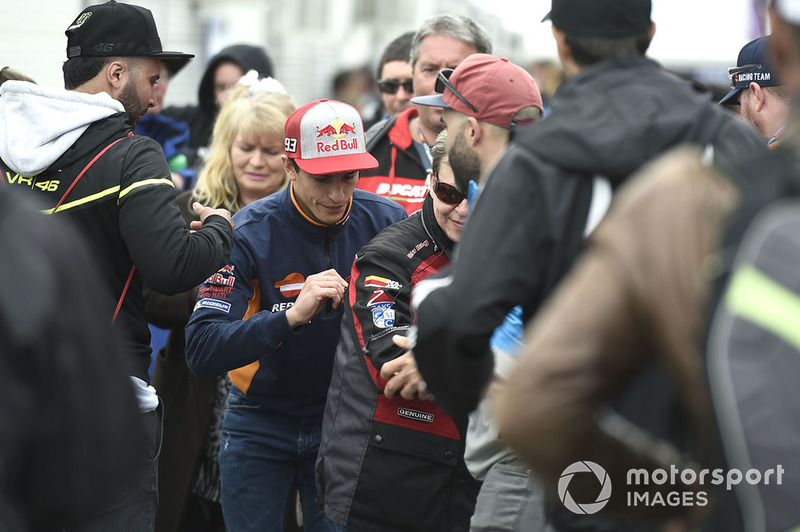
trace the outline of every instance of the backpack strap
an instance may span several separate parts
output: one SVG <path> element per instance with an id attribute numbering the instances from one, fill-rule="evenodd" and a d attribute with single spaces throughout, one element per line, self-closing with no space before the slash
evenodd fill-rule
<path id="1" fill-rule="evenodd" d="M 120 138 L 112 142 L 104 148 L 96 155 L 89 162 L 80 172 L 67 189 L 50 213 L 50 215 L 55 214 L 60 206 L 62 205 L 72 190 L 90 167 L 104 154 L 113 146 L 125 138 L 133 136 L 133 132 L 129 132 L 126 137 Z M 125 297 L 129 289 L 136 267 L 134 263 L 131 268 L 125 285 L 119 299 L 111 323 L 115 323 Z"/>
<path id="2" fill-rule="evenodd" d="M 54 214 L 66 199 L 71 191 L 86 172 L 100 157 L 114 145 L 127 137 L 123 137 L 112 142 L 108 145 L 96 155 L 89 162 L 81 171 L 70 185 L 52 210 L 50 214 Z M 134 132 L 129 132 L 127 136 L 132 136 Z"/>

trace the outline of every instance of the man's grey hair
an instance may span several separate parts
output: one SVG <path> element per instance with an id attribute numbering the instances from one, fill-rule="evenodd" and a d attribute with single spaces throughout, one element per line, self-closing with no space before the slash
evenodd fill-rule
<path id="1" fill-rule="evenodd" d="M 442 14 L 426 20 L 415 34 L 410 53 L 410 63 L 413 69 L 418 57 L 420 44 L 423 38 L 429 35 L 445 35 L 471 44 L 477 49 L 477 53 L 492 53 L 491 39 L 483 26 L 470 17 L 450 14 Z"/>

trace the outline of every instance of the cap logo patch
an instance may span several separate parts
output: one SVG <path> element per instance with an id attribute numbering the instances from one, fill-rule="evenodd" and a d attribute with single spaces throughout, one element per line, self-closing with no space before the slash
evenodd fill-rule
<path id="1" fill-rule="evenodd" d="M 734 83 L 745 82 L 771 81 L 771 72 L 748 72 L 744 73 L 736 74 Z"/>
<path id="2" fill-rule="evenodd" d="M 69 28 L 70 29 L 81 26 L 83 24 L 92 16 L 92 12 L 88 12 L 81 14 L 75 22 L 74 25 Z"/>
<path id="3" fill-rule="evenodd" d="M 321 137 L 325 135 L 338 139 L 342 138 L 348 134 L 355 134 L 356 132 L 355 125 L 348 124 L 339 119 L 335 119 L 325 127 L 321 128 L 317 125 L 317 138 Z"/>

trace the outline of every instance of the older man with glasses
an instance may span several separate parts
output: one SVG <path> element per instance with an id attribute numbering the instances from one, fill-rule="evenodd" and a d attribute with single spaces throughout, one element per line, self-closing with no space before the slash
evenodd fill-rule
<path id="1" fill-rule="evenodd" d="M 398 202 L 411 214 L 420 209 L 428 191 L 431 166 L 431 148 L 438 134 L 443 128 L 440 109 L 413 106 L 373 126 L 367 133 L 367 150 L 380 162 L 377 169 L 363 173 L 359 181 L 358 188 L 370 191 Z M 474 53 L 491 53 L 491 42 L 484 28 L 470 17 L 445 14 L 427 19 L 414 35 L 410 52 L 411 78 L 386 80 L 381 84 L 382 90 L 406 91 L 412 87 L 414 96 L 428 95 L 433 93 L 438 72 L 444 68 L 454 68 L 465 58 Z"/>

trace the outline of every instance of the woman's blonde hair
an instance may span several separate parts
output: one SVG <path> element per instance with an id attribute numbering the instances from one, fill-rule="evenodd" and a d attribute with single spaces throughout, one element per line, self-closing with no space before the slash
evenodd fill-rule
<path id="1" fill-rule="evenodd" d="M 283 140 L 285 120 L 297 108 L 293 100 L 288 94 L 269 92 L 255 92 L 251 94 L 248 86 L 239 86 L 234 91 L 219 113 L 214 125 L 208 158 L 199 175 L 193 194 L 194 200 L 213 208 L 226 208 L 232 213 L 239 211 L 239 191 L 234 177 L 230 156 L 230 149 L 238 134 L 250 137 L 257 137 L 263 135 L 274 135 Z M 288 180 L 284 180 L 283 185 L 279 189 L 285 187 Z"/>
<path id="2" fill-rule="evenodd" d="M 430 149 L 432 160 L 432 175 L 438 177 L 440 169 L 443 164 L 449 164 L 449 158 L 446 146 L 447 136 L 447 130 L 445 129 L 438 134 L 433 147 Z"/>

